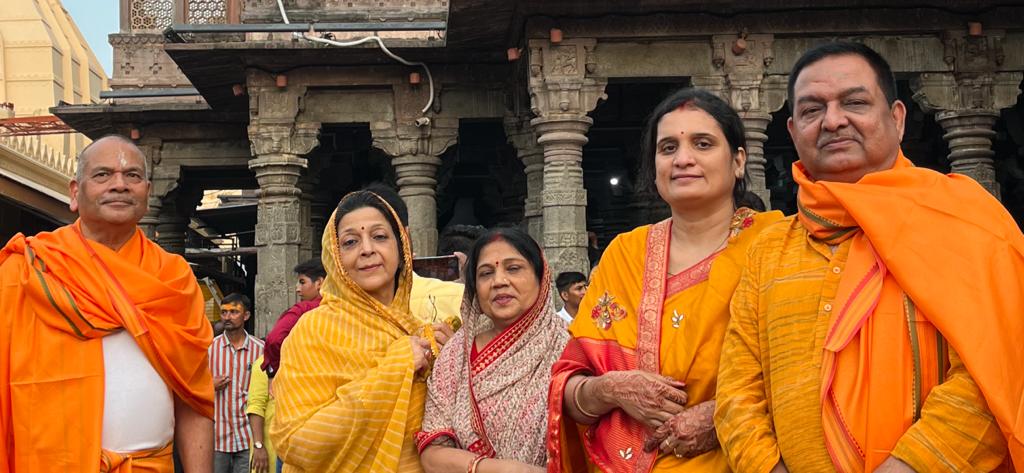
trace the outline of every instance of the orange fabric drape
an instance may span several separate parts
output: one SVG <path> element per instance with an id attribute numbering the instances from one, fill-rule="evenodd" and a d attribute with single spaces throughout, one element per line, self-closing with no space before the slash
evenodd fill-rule
<path id="1" fill-rule="evenodd" d="M 822 383 L 823 420 L 827 446 L 838 471 L 870 471 L 881 462 L 904 433 L 931 386 L 937 385 L 941 362 L 934 356 L 939 333 L 958 352 L 1006 437 L 1013 463 L 1024 466 L 1024 378 L 1012 371 L 1024 362 L 1024 318 L 1024 237 L 1004 208 L 972 179 L 915 168 L 901 153 L 892 169 L 867 175 L 855 184 L 813 181 L 799 162 L 794 165 L 794 178 L 800 186 L 798 218 L 814 237 L 832 245 L 853 238 L 848 263 L 840 283 L 825 344 Z M 917 345 L 920 392 L 913 392 L 916 381 L 896 379 L 884 369 L 913 354 L 909 345 Z M 877 407 L 866 413 L 865 406 L 891 406 L 882 413 Z M 869 402 L 888 398 L 889 402 Z"/>
<path id="2" fill-rule="evenodd" d="M 213 332 L 204 314 L 203 298 L 189 266 L 182 258 L 164 251 L 138 231 L 118 252 L 85 239 L 77 223 L 29 238 L 18 234 L 0 252 L 0 311 L 6 319 L 0 325 L 0 386 L 0 471 L 97 471 L 100 467 L 104 391 L 102 337 L 122 328 L 132 335 L 152 365 L 175 395 L 205 417 L 213 417 L 213 387 L 206 354 Z"/>
<path id="3" fill-rule="evenodd" d="M 104 450 L 101 459 L 100 473 L 174 473 L 173 456 L 173 444 L 169 444 L 163 448 L 140 452 L 134 452 L 130 454 L 121 454 Z"/>
<path id="4" fill-rule="evenodd" d="M 611 411 L 593 425 L 581 426 L 562 414 L 568 379 L 579 373 L 599 375 L 609 372 L 641 369 L 685 381 L 689 407 L 714 398 L 723 338 L 729 317 L 729 301 L 738 283 L 748 250 L 761 230 L 782 217 L 780 212 L 755 213 L 741 208 L 733 217 L 732 234 L 725 249 L 675 276 L 670 276 L 667 271 L 671 229 L 671 220 L 639 228 L 616 237 L 606 250 L 592 276 L 588 290 L 570 327 L 572 338 L 562 356 L 553 366 L 549 397 L 548 472 L 625 471 L 645 473 L 667 471 L 728 471 L 724 453 L 718 448 L 693 458 L 683 458 L 642 450 L 649 431 L 619 409 Z"/>

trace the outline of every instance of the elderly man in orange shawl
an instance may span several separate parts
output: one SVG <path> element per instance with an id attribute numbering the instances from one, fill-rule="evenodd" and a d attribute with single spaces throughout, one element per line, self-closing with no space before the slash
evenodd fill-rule
<path id="1" fill-rule="evenodd" d="M 798 186 L 798 214 L 767 228 L 755 243 L 732 303 L 732 317 L 723 348 L 715 417 L 719 437 L 733 470 L 745 472 L 792 471 L 796 472 L 1001 471 L 1024 467 L 1023 377 L 1014 371 L 1024 364 L 1024 237 L 1000 203 L 970 178 L 916 168 L 900 151 L 906 108 L 897 98 L 892 72 L 881 55 L 861 44 L 831 43 L 809 51 L 797 62 L 790 76 L 789 93 L 793 115 L 787 124 L 801 160 L 792 167 Z"/>
<path id="2" fill-rule="evenodd" d="M 71 209 L 80 215 L 76 223 L 28 238 L 18 233 L 0 252 L 0 427 L 0 472 L 173 472 L 172 445 L 176 444 L 186 472 L 207 472 L 212 468 L 213 388 L 206 355 L 213 333 L 204 315 L 202 295 L 185 259 L 165 252 L 141 233 L 136 224 L 146 212 L 149 186 L 144 155 L 128 138 L 110 135 L 91 144 L 80 155 L 75 179 L 70 182 Z"/>

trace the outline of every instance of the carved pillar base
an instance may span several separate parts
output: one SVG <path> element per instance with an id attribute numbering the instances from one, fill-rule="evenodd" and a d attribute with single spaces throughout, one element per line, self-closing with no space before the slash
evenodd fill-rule
<path id="1" fill-rule="evenodd" d="M 301 230 L 301 190 L 296 187 L 302 169 L 306 167 L 306 159 L 287 153 L 269 153 L 249 161 L 249 167 L 255 174 L 261 190 L 255 232 L 255 244 L 258 249 L 258 260 L 255 287 L 255 303 L 256 315 L 254 336 L 264 337 L 278 316 L 295 303 L 295 294 L 291 281 L 291 269 L 300 262 Z"/>
<path id="2" fill-rule="evenodd" d="M 741 113 L 741 118 L 744 124 L 747 147 L 746 181 L 747 190 L 760 197 L 766 209 L 770 209 L 770 191 L 766 188 L 765 167 L 767 162 L 764 156 L 764 145 L 768 138 L 766 131 L 772 119 L 770 114 L 762 112 Z"/>
<path id="3" fill-rule="evenodd" d="M 948 143 L 950 150 L 949 158 L 952 172 L 969 176 L 977 181 L 998 199 L 1000 195 L 999 185 L 995 176 L 994 159 L 995 153 L 992 149 L 992 141 L 996 134 L 993 127 L 1000 115 L 998 111 L 981 109 L 946 111 L 936 113 L 936 120 L 946 132 L 943 137 Z"/>
<path id="4" fill-rule="evenodd" d="M 582 148 L 588 141 L 586 133 L 594 120 L 584 115 L 538 118 L 531 121 L 538 136 L 538 142 L 544 148 L 543 183 L 543 237 L 542 244 L 554 274 L 567 271 L 578 271 L 589 275 L 589 262 L 587 250 L 586 206 L 587 196 L 583 181 Z"/>

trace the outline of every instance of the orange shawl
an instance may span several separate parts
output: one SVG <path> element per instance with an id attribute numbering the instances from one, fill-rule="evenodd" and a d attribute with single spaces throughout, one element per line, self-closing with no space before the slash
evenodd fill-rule
<path id="1" fill-rule="evenodd" d="M 662 471 L 725 471 L 729 468 L 719 448 L 690 459 L 643 451 L 644 442 L 650 431 L 619 409 L 612 410 L 591 426 L 580 426 L 562 414 L 568 379 L 579 373 L 598 375 L 608 372 L 641 369 L 685 381 L 689 407 L 714 398 L 722 343 L 729 316 L 729 302 L 738 283 L 749 247 L 761 229 L 782 217 L 780 212 L 756 213 L 742 207 L 734 214 L 728 247 L 676 275 L 668 275 L 671 223 L 670 219 L 617 236 L 606 250 L 592 276 L 588 290 L 570 327 L 571 339 L 561 358 L 553 365 L 548 404 L 548 472 L 625 471 L 643 473 Z"/>
<path id="2" fill-rule="evenodd" d="M 940 382 L 946 366 L 942 348 L 945 339 L 956 351 L 983 394 L 1007 441 L 1014 464 L 1024 466 L 1024 378 L 1011 370 L 1024 364 L 1024 318 L 1024 237 L 1004 208 L 974 181 L 962 175 L 944 175 L 913 166 L 901 153 L 892 169 L 867 175 L 855 184 L 812 181 L 800 163 L 793 164 L 794 177 L 799 185 L 799 219 L 815 238 L 834 245 L 852 238 L 848 262 L 841 278 L 826 339 L 822 371 L 822 419 L 828 450 L 838 471 L 871 471 L 884 460 L 905 431 L 916 420 L 929 390 Z M 907 380 L 895 374 L 892 368 L 909 360 L 914 365 Z"/>
<path id="3" fill-rule="evenodd" d="M 77 223 L 29 238 L 18 233 L 0 252 L 0 313 L 5 314 L 0 326 L 0 459 L 0 471 L 100 471 L 104 388 L 104 365 L 101 337 L 122 328 L 131 333 L 145 355 L 175 395 L 201 414 L 213 418 L 213 387 L 206 354 L 213 332 L 204 315 L 202 294 L 188 265 L 180 256 L 168 254 L 138 231 L 118 252 L 84 238 Z"/>

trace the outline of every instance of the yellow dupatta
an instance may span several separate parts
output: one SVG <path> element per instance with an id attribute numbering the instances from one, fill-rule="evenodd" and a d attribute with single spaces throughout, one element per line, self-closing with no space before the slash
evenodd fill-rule
<path id="1" fill-rule="evenodd" d="M 430 327 L 409 314 L 409 301 L 412 277 L 410 239 L 403 228 L 399 234 L 404 255 L 395 296 L 390 305 L 384 306 L 361 289 L 344 271 L 338 253 L 337 216 L 333 214 L 322 237 L 323 262 L 327 275 L 321 290 L 323 298 L 319 307 L 305 314 L 296 325 L 283 346 L 280 370 L 274 381 L 277 409 L 271 430 L 271 438 L 285 464 L 285 472 L 421 472 L 413 435 L 420 430 L 427 385 L 415 374 L 410 336 L 417 335 L 434 340 Z"/>
<path id="2" fill-rule="evenodd" d="M 609 371 L 642 369 L 685 381 L 689 407 L 714 398 L 720 353 L 729 315 L 729 303 L 744 264 L 749 246 L 760 229 L 782 218 L 779 212 L 755 214 L 748 209 L 741 209 L 734 215 L 732 235 L 725 249 L 677 275 L 667 275 L 671 222 L 667 220 L 619 235 L 606 250 L 592 277 L 588 291 L 570 328 L 573 338 L 562 357 L 554 366 L 549 401 L 549 472 L 572 471 L 658 472 L 663 471 L 729 471 L 720 448 L 691 459 L 643 452 L 644 441 L 651 432 L 619 410 L 613 410 L 592 426 L 581 427 L 562 417 L 565 384 L 570 377 L 578 373 L 602 374 Z"/>

